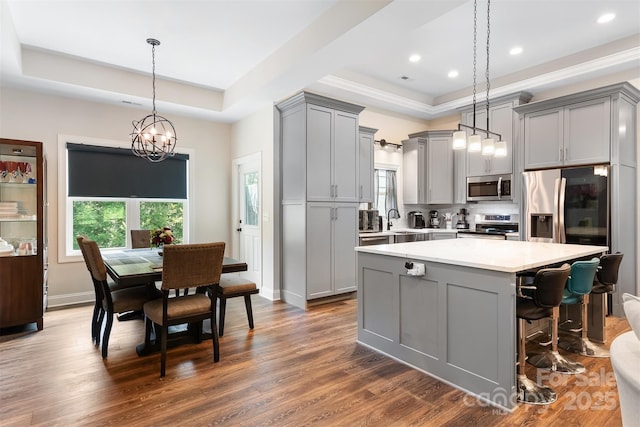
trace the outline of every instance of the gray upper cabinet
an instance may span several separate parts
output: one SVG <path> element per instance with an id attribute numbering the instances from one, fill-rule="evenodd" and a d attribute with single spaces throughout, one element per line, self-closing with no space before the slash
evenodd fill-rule
<path id="1" fill-rule="evenodd" d="M 403 200 L 405 204 L 419 204 L 426 203 L 426 190 L 427 186 L 426 179 L 426 138 L 413 138 L 408 140 L 402 141 L 403 149 Z"/>
<path id="2" fill-rule="evenodd" d="M 357 202 L 359 198 L 358 177 L 358 115 L 315 105 L 307 105 L 307 201 L 330 201 Z"/>
<path id="3" fill-rule="evenodd" d="M 377 131 L 377 129 L 360 126 L 359 129 L 358 171 L 359 175 L 359 203 L 374 203 L 374 186 L 373 182 L 374 178 L 374 136 Z"/>
<path id="4" fill-rule="evenodd" d="M 452 138 L 452 132 L 448 131 L 442 132 L 436 132 L 429 133 L 427 145 L 427 186 L 428 184 L 427 201 L 428 204 L 451 204 L 453 201 L 453 161 Z"/>
<path id="5" fill-rule="evenodd" d="M 611 101 L 609 97 L 601 97 L 541 111 L 534 111 L 524 114 L 523 120 L 525 163 L 525 169 L 531 169 L 599 163 L 606 163 L 610 161 L 611 122 Z"/>
<path id="6" fill-rule="evenodd" d="M 276 105 L 281 114 L 281 144 L 282 196 L 283 202 L 304 200 L 311 201 L 359 202 L 359 134 L 358 115 L 364 107 L 335 100 L 306 92 L 302 92 Z"/>
<path id="7" fill-rule="evenodd" d="M 453 203 L 454 186 L 453 181 L 454 160 L 451 146 L 452 140 L 452 131 L 427 131 L 409 135 L 411 139 L 403 141 L 403 199 L 405 204 L 449 204 Z"/>

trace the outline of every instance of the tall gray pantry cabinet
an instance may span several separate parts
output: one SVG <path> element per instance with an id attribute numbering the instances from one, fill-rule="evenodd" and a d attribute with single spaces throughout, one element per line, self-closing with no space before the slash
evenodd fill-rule
<path id="1" fill-rule="evenodd" d="M 612 297 L 612 310 L 614 315 L 623 317 L 622 293 L 636 294 L 638 271 L 637 263 L 638 213 L 636 208 L 637 188 L 637 105 L 640 100 L 640 90 L 626 82 L 582 92 L 519 106 L 514 109 L 519 114 L 521 139 L 524 147 L 522 159 L 525 170 L 606 164 L 610 166 L 609 173 L 610 210 L 609 215 L 610 241 L 610 252 L 624 252 L 624 259 L 620 267 L 618 282 Z"/>
<path id="2" fill-rule="evenodd" d="M 355 291 L 357 286 L 354 248 L 358 243 L 358 213 L 361 189 L 359 171 L 359 113 L 365 108 L 307 92 L 301 92 L 275 106 L 280 111 L 278 146 L 280 185 L 281 216 L 280 220 L 281 298 L 288 303 L 306 309 L 307 301 Z"/>

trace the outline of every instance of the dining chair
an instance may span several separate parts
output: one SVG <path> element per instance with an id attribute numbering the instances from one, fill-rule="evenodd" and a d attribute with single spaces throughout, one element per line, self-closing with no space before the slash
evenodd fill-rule
<path id="1" fill-rule="evenodd" d="M 106 321 L 103 334 L 101 341 L 102 349 L 102 357 L 106 360 L 108 353 L 108 345 L 113 322 L 114 313 L 118 314 L 135 311 L 141 311 L 146 302 L 160 297 L 159 292 L 155 287 L 147 286 L 134 286 L 115 290 L 110 287 L 107 277 L 106 268 L 99 248 L 96 242 L 86 237 L 81 240 L 81 245 L 84 249 L 83 253 L 86 257 L 92 277 L 99 289 L 100 306 L 99 310 L 104 313 L 98 315 L 98 320 L 103 316 Z M 96 322 L 97 333 L 99 334 L 101 325 Z"/>
<path id="2" fill-rule="evenodd" d="M 259 293 L 259 290 L 254 282 L 243 278 L 234 274 L 223 274 L 220 280 L 216 295 L 219 302 L 219 318 L 218 322 L 219 332 L 219 336 L 224 336 L 224 329 L 226 313 L 226 303 L 227 299 L 242 296 L 244 299 L 248 322 L 250 329 L 254 329 L 254 324 L 251 300 L 251 295 Z"/>
<path id="3" fill-rule="evenodd" d="M 133 249 L 140 248 L 151 248 L 151 230 L 133 230 L 132 228 L 131 232 L 131 245 Z"/>
<path id="4" fill-rule="evenodd" d="M 160 376 L 164 378 L 166 371 L 166 357 L 169 326 L 189 323 L 194 330 L 198 342 L 202 342 L 202 321 L 210 318 L 212 334 L 213 362 L 219 362 L 219 344 L 215 318 L 215 297 L 222 270 L 225 242 L 192 244 L 170 245 L 164 247 L 163 262 L 162 283 L 161 287 L 162 298 L 144 303 L 144 310 L 146 321 L 145 345 L 150 346 L 151 333 L 154 325 L 160 330 L 161 350 L 161 369 Z M 179 295 L 179 289 L 196 288 L 196 294 Z M 211 292 L 209 297 L 203 290 L 207 288 Z M 169 296 L 171 290 L 176 291 L 173 297 Z"/>
<path id="5" fill-rule="evenodd" d="M 94 279 L 89 262 L 89 260 L 83 242 L 87 237 L 83 235 L 78 235 L 76 238 L 84 260 L 93 284 L 95 299 L 91 325 L 92 342 L 94 342 L 97 348 L 100 344 L 100 331 L 105 312 L 102 308 L 102 292 L 100 283 Z"/>

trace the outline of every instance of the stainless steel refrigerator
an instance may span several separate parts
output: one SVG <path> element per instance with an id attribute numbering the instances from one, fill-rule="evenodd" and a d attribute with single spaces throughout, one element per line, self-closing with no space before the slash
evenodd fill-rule
<path id="1" fill-rule="evenodd" d="M 610 229 L 609 225 L 610 209 L 609 182 L 609 165 L 597 165 L 595 166 L 555 169 L 524 172 L 524 180 L 525 202 L 524 213 L 526 233 L 526 240 L 530 241 L 610 246 Z"/>
<path id="2" fill-rule="evenodd" d="M 610 170 L 608 164 L 595 166 L 555 169 L 524 172 L 524 190 L 525 202 L 524 211 L 526 240 L 530 241 L 594 245 L 610 247 L 610 197 L 609 178 Z M 599 298 L 591 298 L 589 306 L 589 338 L 600 343 L 605 342 L 605 329 L 604 320 L 605 314 L 611 314 L 612 301 L 610 294 Z M 581 317 L 577 305 L 568 305 L 560 314 L 562 322 L 569 319 L 579 322 Z M 635 203 L 635 199 L 628 202 Z"/>

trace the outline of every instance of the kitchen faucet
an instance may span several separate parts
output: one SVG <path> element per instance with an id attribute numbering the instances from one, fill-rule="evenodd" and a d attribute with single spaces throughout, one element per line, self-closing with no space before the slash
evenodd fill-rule
<path id="1" fill-rule="evenodd" d="M 389 214 L 390 216 L 391 211 L 395 211 L 398 215 L 399 217 L 400 215 L 399 211 L 395 208 L 392 208 L 388 210 L 387 215 L 387 230 L 391 230 L 390 229 L 392 225 Z"/>

